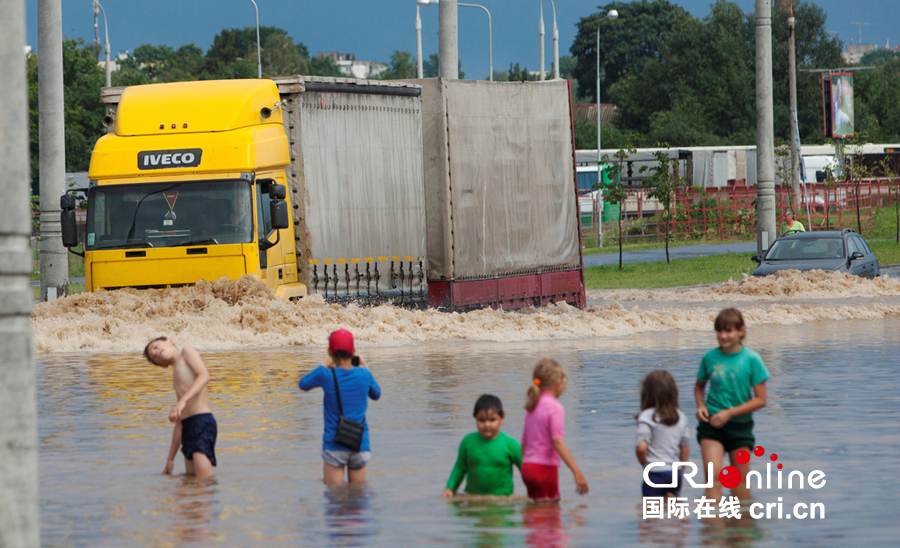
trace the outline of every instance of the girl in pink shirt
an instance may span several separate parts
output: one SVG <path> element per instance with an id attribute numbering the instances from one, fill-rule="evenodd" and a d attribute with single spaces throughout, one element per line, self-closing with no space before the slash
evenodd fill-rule
<path id="1" fill-rule="evenodd" d="M 558 471 L 560 460 L 564 461 L 574 475 L 577 493 L 583 495 L 588 493 L 588 483 L 571 454 L 564 440 L 564 426 L 565 410 L 557 399 L 565 391 L 567 384 L 567 377 L 561 365 L 553 360 L 542 358 L 535 367 L 533 373 L 533 383 L 527 391 L 526 414 L 522 438 L 522 446 L 523 462 L 521 472 L 529 497 L 537 501 L 559 500 Z"/>

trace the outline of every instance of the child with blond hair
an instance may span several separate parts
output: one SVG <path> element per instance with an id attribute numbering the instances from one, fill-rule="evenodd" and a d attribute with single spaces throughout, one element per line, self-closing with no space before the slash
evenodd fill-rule
<path id="1" fill-rule="evenodd" d="M 533 370 L 532 383 L 527 392 L 526 414 L 522 438 L 522 462 L 521 473 L 528 492 L 528 496 L 536 501 L 552 501 L 559 500 L 558 471 L 561 459 L 567 465 L 574 475 L 577 493 L 583 495 L 588 493 L 588 483 L 574 459 L 564 439 L 564 429 L 565 409 L 557 399 L 565 392 L 567 385 L 567 377 L 561 365 L 556 361 L 549 359 L 541 359 Z"/>

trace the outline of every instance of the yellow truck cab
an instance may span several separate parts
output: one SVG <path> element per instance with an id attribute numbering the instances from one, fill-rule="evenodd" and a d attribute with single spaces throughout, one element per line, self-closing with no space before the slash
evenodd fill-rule
<path id="1" fill-rule="evenodd" d="M 236 80 L 159 84 L 124 88 L 111 121 L 114 130 L 101 138 L 93 150 L 89 171 L 88 205 L 84 247 L 86 284 L 89 291 L 111 290 L 122 287 L 161 288 L 191 284 L 199 281 L 253 274 L 285 299 L 307 295 L 307 286 L 298 280 L 292 213 L 287 190 L 286 168 L 291 161 L 278 88 L 273 80 Z M 64 246 L 72 247 L 78 244 L 74 218 L 75 196 L 69 192 L 61 198 Z"/>

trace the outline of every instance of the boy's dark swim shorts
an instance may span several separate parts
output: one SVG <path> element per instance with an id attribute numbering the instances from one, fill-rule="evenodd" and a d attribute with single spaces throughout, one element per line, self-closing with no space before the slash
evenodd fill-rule
<path id="1" fill-rule="evenodd" d="M 755 439 L 752 430 L 754 424 L 752 420 L 747 422 L 737 422 L 729 421 L 721 428 L 715 428 L 707 422 L 699 422 L 697 429 L 697 435 L 698 443 L 703 439 L 711 439 L 721 442 L 726 452 L 730 452 L 742 447 L 753 448 L 755 443 Z"/>
<path id="2" fill-rule="evenodd" d="M 214 466 L 216 466 L 216 460 L 214 450 L 217 434 L 217 425 L 212 413 L 201 413 L 182 419 L 182 452 L 185 458 L 192 461 L 194 452 L 200 452 L 206 455 Z"/>

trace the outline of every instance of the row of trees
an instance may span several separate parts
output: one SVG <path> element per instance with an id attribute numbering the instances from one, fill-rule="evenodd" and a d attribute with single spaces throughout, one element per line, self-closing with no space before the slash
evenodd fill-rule
<path id="1" fill-rule="evenodd" d="M 587 100 L 596 100 L 593 83 L 596 78 L 597 31 L 600 24 L 600 66 L 603 101 L 616 104 L 619 114 L 615 129 L 604 141 L 613 149 L 633 143 L 642 146 L 653 146 L 662 141 L 674 146 L 739 145 L 755 144 L 755 15 L 744 13 L 736 3 L 720 0 L 713 4 L 707 17 L 699 20 L 667 0 L 645 0 L 641 2 L 612 2 L 578 23 L 578 33 L 571 50 L 578 63 L 573 73 Z M 802 0 L 794 4 L 796 23 L 795 37 L 798 67 L 798 115 L 803 142 L 825 143 L 822 124 L 821 75 L 803 70 L 844 67 L 841 57 L 842 43 L 825 32 L 825 12 L 812 2 Z M 777 139 L 787 140 L 789 136 L 788 48 L 787 12 L 775 5 L 772 20 L 775 133 Z M 603 14 L 614 8 L 621 14 L 618 21 L 603 21 Z M 857 95 L 858 106 L 864 109 L 868 98 Z"/>

